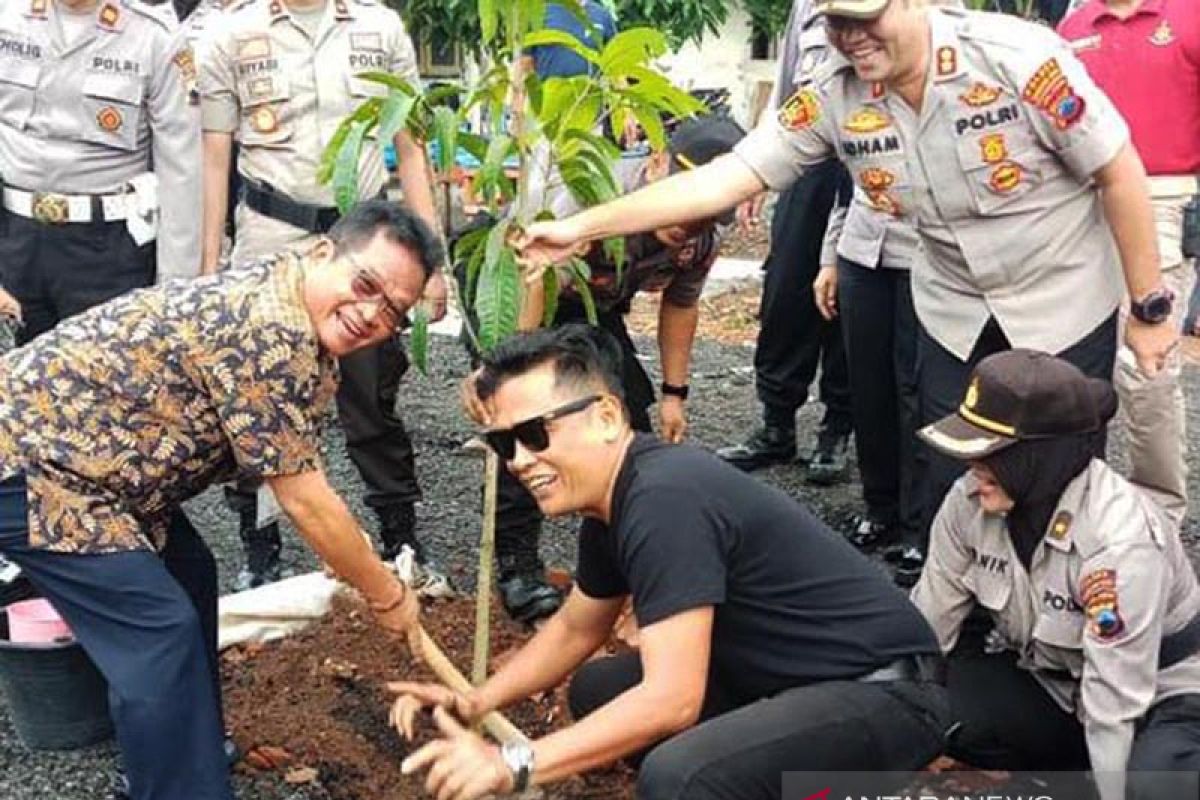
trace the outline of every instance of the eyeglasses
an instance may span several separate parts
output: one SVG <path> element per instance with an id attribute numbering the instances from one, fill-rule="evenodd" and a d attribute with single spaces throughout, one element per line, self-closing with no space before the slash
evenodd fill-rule
<path id="1" fill-rule="evenodd" d="M 483 436 L 487 443 L 503 461 L 511 461 L 515 456 L 518 441 L 530 452 L 543 452 L 549 445 L 549 433 L 547 423 L 584 410 L 602 398 L 602 395 L 595 394 L 568 403 L 543 414 L 520 422 L 508 428 L 484 431 Z"/>
<path id="2" fill-rule="evenodd" d="M 398 329 L 402 325 L 407 313 L 394 303 L 385 293 L 382 282 L 375 273 L 368 268 L 361 266 L 353 256 L 346 254 L 346 258 L 355 269 L 350 282 L 351 289 L 358 298 L 369 301 L 374 300 L 385 324 L 394 329 Z"/>

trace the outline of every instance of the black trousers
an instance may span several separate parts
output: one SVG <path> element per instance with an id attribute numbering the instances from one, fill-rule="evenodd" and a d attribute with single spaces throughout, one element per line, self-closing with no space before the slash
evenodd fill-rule
<path id="1" fill-rule="evenodd" d="M 919 325 L 917 358 L 921 426 L 927 425 L 955 412 L 962 400 L 972 370 L 983 358 L 1012 347 L 994 317 L 985 325 L 968 359 L 964 362 L 937 343 L 924 327 Z M 966 469 L 964 462 L 936 452 L 924 445 L 918 445 L 921 451 L 918 484 L 921 488 L 922 542 L 927 545 L 929 528 L 952 484 Z M 1111 382 L 1117 349 L 1117 317 L 1115 313 L 1083 338 L 1057 355 L 1077 367 L 1089 376 Z"/>
<path id="2" fill-rule="evenodd" d="M 717 682 L 711 680 L 699 723 L 641 753 L 636 795 L 639 800 L 764 800 L 781 797 L 783 771 L 918 770 L 940 753 L 949 713 L 945 689 L 937 684 L 902 681 L 886 683 L 831 681 L 793 688 L 772 697 L 739 704 Z M 573 718 L 579 719 L 642 681 L 641 663 L 636 652 L 586 662 L 574 675 L 568 697 Z"/>
<path id="3" fill-rule="evenodd" d="M 973 766 L 988 769 L 1043 771 L 1082 771 L 1090 768 L 1084 729 L 1077 717 L 1062 710 L 1027 670 L 1019 668 L 1015 653 L 986 654 L 973 647 L 959 647 L 949 660 L 948 679 L 952 719 L 956 722 L 948 739 L 947 754 Z M 1155 704 L 1139 722 L 1128 765 L 1130 796 L 1143 800 L 1176 800 L 1196 797 L 1196 773 L 1200 768 L 1200 693 L 1172 697 Z"/>
<path id="4" fill-rule="evenodd" d="M 139 247 L 128 233 L 124 222 L 71 223 L 60 225 L 46 225 L 4 210 L 0 215 L 0 283 L 22 306 L 24 325 L 17 338 L 20 345 L 54 327 L 58 322 L 134 289 L 152 285 L 156 276 L 155 244 L 151 242 Z"/>
<path id="5" fill-rule="evenodd" d="M 340 382 L 336 397 L 337 414 L 345 436 L 348 455 L 358 470 L 366 486 L 365 503 L 373 509 L 419 501 L 422 496 L 416 475 L 414 447 L 403 421 L 397 413 L 399 385 L 409 366 L 406 352 L 397 340 L 389 338 L 372 347 L 357 351 L 339 359 Z M 227 500 L 235 511 L 255 508 L 257 482 L 243 481 L 226 489 Z"/>
<path id="6" fill-rule="evenodd" d="M 857 458 L 867 512 L 874 519 L 898 527 L 905 539 L 917 542 L 921 522 L 914 486 L 918 403 L 916 360 L 917 325 L 911 292 L 909 271 L 865 266 L 838 258 L 838 306 L 847 359 Z"/>
<path id="7" fill-rule="evenodd" d="M 638 358 L 636 347 L 628 331 L 621 308 L 598 314 L 598 325 L 614 336 L 622 351 L 622 384 L 625 394 L 625 402 L 633 429 L 649 433 L 652 429 L 648 408 L 655 403 L 655 393 L 650 380 Z M 504 467 L 498 471 L 496 526 L 497 547 L 501 554 L 517 551 L 522 546 L 514 540 L 533 534 L 539 529 L 543 516 L 531 494 Z M 556 325 L 587 321 L 582 308 L 566 302 L 560 308 L 555 320 Z"/>
<path id="8" fill-rule="evenodd" d="M 0 483 L 0 553 L 18 565 L 36 589 L 55 606 L 108 683 L 110 708 L 133 800 L 233 800 L 224 748 L 216 654 L 217 573 L 213 555 L 181 513 L 172 516 L 167 547 L 160 555 L 145 551 L 90 555 L 52 552 L 30 548 L 26 489 L 23 477 Z"/>
<path id="9" fill-rule="evenodd" d="M 793 412 L 806 402 L 810 386 L 820 366 L 820 398 L 825 407 L 825 425 L 840 431 L 851 430 L 850 388 L 840 326 L 824 319 L 816 308 L 812 284 L 819 269 L 819 256 L 828 217 L 834 202 L 841 165 L 833 160 L 817 166 L 779 196 L 771 225 L 770 253 L 764 265 L 765 274 L 760 310 L 760 327 L 754 358 L 757 397 L 764 407 L 785 413 Z"/>

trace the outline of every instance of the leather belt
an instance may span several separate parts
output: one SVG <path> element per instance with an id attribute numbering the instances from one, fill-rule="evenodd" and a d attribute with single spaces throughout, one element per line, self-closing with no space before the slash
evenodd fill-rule
<path id="1" fill-rule="evenodd" d="M 128 194 L 84 195 L 24 190 L 9 186 L 3 186 L 3 207 L 10 212 L 46 224 L 89 223 L 95 221 L 111 222 L 125 220 L 128 215 Z"/>
<path id="2" fill-rule="evenodd" d="M 1181 176 L 1150 176 L 1148 181 L 1151 197 L 1157 199 L 1188 196 L 1198 193 L 1197 177 L 1189 175 Z"/>
<path id="3" fill-rule="evenodd" d="M 315 234 L 325 233 L 336 223 L 340 216 L 337 208 L 316 205 L 295 200 L 278 191 L 268 184 L 255 182 L 243 176 L 242 196 L 248 207 L 261 214 Z"/>
<path id="4" fill-rule="evenodd" d="M 903 656 L 880 668 L 857 678 L 858 682 L 876 683 L 900 681 L 914 681 L 944 684 L 946 676 L 946 661 L 941 655 L 929 654 Z"/>

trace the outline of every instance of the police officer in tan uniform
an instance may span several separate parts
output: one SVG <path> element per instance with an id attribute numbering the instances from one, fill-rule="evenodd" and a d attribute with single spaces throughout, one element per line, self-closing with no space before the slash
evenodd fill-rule
<path id="1" fill-rule="evenodd" d="M 0 281 L 21 304 L 25 326 L 20 339 L 26 342 L 64 319 L 129 290 L 172 277 L 191 277 L 198 273 L 200 238 L 194 215 L 200 201 L 200 135 L 197 109 L 188 104 L 186 86 L 194 77 L 194 62 L 176 29 L 170 7 L 151 7 L 135 0 L 24 0 L 0 5 L 0 175 L 3 182 L 3 219 L 0 223 Z"/>
<path id="2" fill-rule="evenodd" d="M 921 255 L 913 269 L 913 295 L 921 329 L 918 355 L 922 419 L 932 420 L 953 408 L 972 366 L 987 354 L 1018 345 L 1059 353 L 1092 376 L 1111 378 L 1116 346 L 1116 312 L 1123 285 L 1136 303 L 1159 296 L 1161 285 L 1152 213 L 1143 170 L 1119 115 L 1056 36 L 1045 28 L 1001 15 L 922 6 L 919 0 L 821 0 L 834 49 L 811 86 L 798 90 L 774 117 L 761 124 L 727 158 L 570 218 L 531 225 L 522 241 L 525 261 L 534 265 L 567 257 L 576 242 L 707 217 L 767 187 L 781 188 L 834 152 L 847 164 L 857 185 L 876 209 L 911 221 L 921 238 Z M 1143 371 L 1156 374 L 1179 338 L 1169 325 L 1133 319 L 1124 334 Z M 923 484 L 927 517 L 962 468 L 951 459 L 931 457 Z"/>
<path id="3" fill-rule="evenodd" d="M 244 0 L 228 8 L 206 38 L 201 65 L 201 103 L 205 158 L 204 271 L 216 270 L 225 218 L 231 147 L 235 139 L 239 146 L 237 167 L 243 186 L 237 209 L 232 261 L 235 265 L 285 249 L 306 250 L 338 219 L 332 188 L 316 178 L 321 155 L 342 119 L 365 100 L 387 95 L 388 87 L 358 78 L 358 73 L 374 70 L 394 73 L 419 86 L 413 45 L 397 13 L 374 0 Z M 342 359 L 338 409 L 351 456 L 368 486 L 367 502 L 379 516 L 384 556 L 393 556 L 405 542 L 417 548 L 422 564 L 426 560 L 414 537 L 415 501 L 420 500 L 411 441 L 395 410 L 397 389 L 408 362 L 398 341 L 392 340 Z M 254 497 L 244 488 L 231 496 L 239 512 L 249 563 L 240 583 L 252 587 L 279 577 L 279 527 L 260 518 Z M 423 147 L 405 132 L 396 137 L 399 176 L 407 203 L 435 229 L 437 225 Z M 382 193 L 387 176 L 380 148 L 368 141 L 359 164 L 360 198 L 372 198 Z M 435 318 L 444 313 L 445 286 L 439 274 L 425 291 L 436 299 Z M 427 570 L 430 590 L 446 590 L 445 578 Z"/>
<path id="4" fill-rule="evenodd" d="M 926 568 L 911 597 L 935 629 L 944 652 L 956 649 L 964 619 L 977 601 L 997 625 L 985 654 L 965 642 L 950 660 L 949 685 L 957 728 L 949 738 L 949 754 L 976 766 L 1015 769 L 1094 769 L 1102 800 L 1123 799 L 1124 772 L 1189 770 L 1188 776 L 1133 776 L 1140 798 L 1196 797 L 1200 765 L 1200 587 L 1179 539 L 1178 526 L 1153 498 L 1091 455 L 1118 403 L 1109 382 L 1087 377 L 1068 362 L 1041 352 L 1016 349 L 987 357 L 976 368 L 957 411 L 920 432 L 930 447 L 970 465 L 970 472 L 958 480 L 935 518 Z M 1180 789 L 1178 780 L 1190 781 L 1188 792 Z"/>

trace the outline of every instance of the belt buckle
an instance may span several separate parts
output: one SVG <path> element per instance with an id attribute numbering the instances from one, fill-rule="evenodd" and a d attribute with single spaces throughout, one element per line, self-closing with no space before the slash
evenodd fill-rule
<path id="1" fill-rule="evenodd" d="M 54 225 L 63 224 L 69 221 L 69 200 L 67 196 L 60 194 L 48 192 L 35 192 L 33 197 L 32 210 L 32 215 L 35 220 L 42 223 Z"/>

